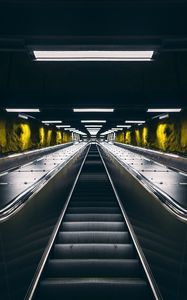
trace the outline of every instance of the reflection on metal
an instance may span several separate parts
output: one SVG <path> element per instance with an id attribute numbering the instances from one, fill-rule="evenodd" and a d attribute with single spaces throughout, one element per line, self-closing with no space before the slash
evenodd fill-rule
<path id="1" fill-rule="evenodd" d="M 157 186 L 142 174 L 136 169 L 131 166 L 133 165 L 128 164 L 123 160 L 115 155 L 108 149 L 102 144 L 101 143 L 101 147 L 105 153 L 112 157 L 124 168 L 135 178 L 150 192 L 154 195 L 159 202 L 171 213 L 175 215 L 176 217 L 182 221 L 187 222 L 187 209 L 186 209 L 179 203 L 169 195 Z"/>
<path id="2" fill-rule="evenodd" d="M 146 259 L 142 250 L 137 239 L 132 226 L 125 211 L 122 203 L 116 190 L 109 172 L 103 158 L 99 149 L 99 147 L 97 147 L 103 164 L 104 166 L 108 177 L 117 200 L 123 215 L 124 219 L 126 223 L 130 234 L 134 244 L 140 260 L 144 270 L 147 277 L 148 282 L 151 288 L 153 294 L 156 300 L 161 300 L 162 298 L 161 294 L 155 281 L 152 273 L 150 269 Z"/>
<path id="3" fill-rule="evenodd" d="M 25 189 L 9 202 L 2 208 L 0 210 L 0 222 L 4 222 L 5 221 L 11 217 L 21 209 L 22 209 L 26 202 L 29 200 L 45 186 L 48 182 L 50 180 L 69 163 L 69 161 L 73 159 L 77 154 L 80 149 L 81 153 L 87 146 L 86 142 L 81 144 L 83 145 L 79 144 L 77 147 L 75 146 L 71 146 L 69 147 L 73 147 L 77 148 L 71 153 L 69 150 L 69 155 L 58 164 L 54 167 L 51 169 L 46 171 L 45 174 L 40 177 L 37 181 L 32 183 L 29 187 Z M 23 170 L 23 167 L 28 166 L 28 164 L 25 165 L 20 168 Z M 7 171 L 5 175 L 10 174 Z M 37 162 L 41 161 L 41 159 L 40 158 Z M 3 185 L 5 184 L 4 182 Z"/>

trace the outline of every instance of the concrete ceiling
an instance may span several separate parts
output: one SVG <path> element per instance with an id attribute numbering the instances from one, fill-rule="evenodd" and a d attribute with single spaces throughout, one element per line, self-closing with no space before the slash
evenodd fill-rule
<path id="1" fill-rule="evenodd" d="M 90 117 L 108 118 L 110 125 L 115 125 L 118 121 L 129 118 L 147 118 L 146 109 L 150 107 L 166 106 L 171 107 L 179 106 L 186 107 L 187 81 L 187 1 L 174 0 L 124 1 L 53 1 L 31 0 L 25 1 L 7 0 L 0 2 L 0 86 L 1 108 L 10 107 L 39 107 L 43 110 L 39 118 L 62 118 L 73 123 L 79 122 L 85 116 L 72 113 L 72 107 L 115 107 L 115 113 L 111 115 L 88 115 Z M 157 59 L 151 62 L 34 62 L 29 55 L 28 47 L 33 46 L 68 46 L 106 47 L 111 46 L 153 48 L 159 52 Z"/>

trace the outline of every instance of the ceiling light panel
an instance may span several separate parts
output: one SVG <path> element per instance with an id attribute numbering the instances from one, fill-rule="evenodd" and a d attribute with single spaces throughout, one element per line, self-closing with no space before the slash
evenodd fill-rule
<path id="1" fill-rule="evenodd" d="M 106 123 L 106 120 L 81 120 L 81 123 Z"/>
<path id="2" fill-rule="evenodd" d="M 46 123 L 51 124 L 55 124 L 62 123 L 62 121 L 55 120 L 51 121 L 53 120 L 45 120 L 47 121 L 43 121 L 41 122 L 45 124 Z"/>
<path id="3" fill-rule="evenodd" d="M 64 50 L 60 51 L 57 51 L 33 50 L 33 54 L 35 59 L 38 61 L 148 61 L 152 60 L 153 55 L 155 51 L 115 51 L 93 50 L 75 51 L 77 50 L 71 51 Z"/>
<path id="4" fill-rule="evenodd" d="M 164 119 L 169 117 L 169 114 L 167 114 L 160 116 L 159 119 Z"/>
<path id="5" fill-rule="evenodd" d="M 75 112 L 112 112 L 115 110 L 112 108 L 109 109 L 105 108 L 76 108 L 72 110 Z"/>
<path id="6" fill-rule="evenodd" d="M 145 121 L 137 120 L 128 120 L 124 122 L 127 123 L 132 124 L 130 123 L 134 124 L 132 123 L 136 124 L 141 123 L 141 124 L 145 123 Z"/>
<path id="7" fill-rule="evenodd" d="M 103 127 L 103 125 L 83 125 L 87 128 L 99 128 Z"/>
<path id="8" fill-rule="evenodd" d="M 17 113 L 26 112 L 40 112 L 40 109 L 36 108 L 6 108 L 5 110 L 8 112 L 19 112 Z"/>
<path id="9" fill-rule="evenodd" d="M 156 108 L 150 108 L 152 109 L 148 109 L 147 112 L 179 112 L 183 109 L 179 108 L 160 108 L 162 109 Z"/>

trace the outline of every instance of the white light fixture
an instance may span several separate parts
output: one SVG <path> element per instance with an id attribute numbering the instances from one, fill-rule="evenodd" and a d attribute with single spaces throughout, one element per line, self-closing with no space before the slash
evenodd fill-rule
<path id="1" fill-rule="evenodd" d="M 47 121 L 43 121 L 41 122 L 45 124 L 46 123 L 51 124 L 55 124 L 62 123 L 62 121 L 54 120 L 53 121 L 51 120 L 49 121 L 48 119 Z"/>
<path id="2" fill-rule="evenodd" d="M 8 112 L 19 112 L 17 113 L 21 112 L 19 113 L 24 112 L 40 112 L 40 109 L 36 108 L 38 109 L 34 108 L 6 108 L 5 110 Z"/>
<path id="3" fill-rule="evenodd" d="M 81 123 L 106 123 L 106 120 L 81 120 Z"/>
<path id="4" fill-rule="evenodd" d="M 118 125 L 115 127 L 124 128 L 131 128 L 131 125 Z"/>
<path id="5" fill-rule="evenodd" d="M 169 114 L 167 114 L 160 116 L 159 119 L 164 119 L 169 117 Z"/>
<path id="6" fill-rule="evenodd" d="M 87 131 L 92 130 L 100 130 L 102 128 L 98 127 L 90 127 L 85 129 L 89 130 Z"/>
<path id="7" fill-rule="evenodd" d="M 38 61 L 148 61 L 152 60 L 153 55 L 155 51 L 118 51 L 112 50 L 108 51 L 102 50 L 87 50 L 79 51 L 75 50 L 71 51 L 65 50 L 56 51 L 52 50 L 51 51 L 39 50 L 33 50 L 33 54 L 35 59 Z"/>
<path id="8" fill-rule="evenodd" d="M 114 111 L 113 107 L 112 109 L 102 108 L 74 108 L 73 111 L 76 112 L 112 112 Z"/>
<path id="9" fill-rule="evenodd" d="M 83 125 L 87 128 L 100 128 L 104 125 Z"/>
<path id="10" fill-rule="evenodd" d="M 18 114 L 18 117 L 24 119 L 28 119 L 28 117 L 22 114 Z"/>
<path id="11" fill-rule="evenodd" d="M 145 121 L 137 120 L 129 120 L 125 121 L 125 123 L 129 123 L 129 124 L 131 123 L 134 124 L 132 123 L 136 124 L 141 123 L 141 124 L 145 123 Z"/>
<path id="12" fill-rule="evenodd" d="M 55 127 L 60 128 L 70 128 L 72 126 L 70 125 L 58 125 Z"/>
<path id="13" fill-rule="evenodd" d="M 118 128 L 120 127 L 116 128 L 112 128 L 112 130 L 116 130 L 114 131 L 120 130 L 120 131 L 124 129 L 122 128 Z"/>
<path id="14" fill-rule="evenodd" d="M 75 128 L 65 128 L 64 130 L 69 131 L 73 131 L 77 129 Z"/>
<path id="15" fill-rule="evenodd" d="M 156 108 L 151 108 L 153 109 L 148 109 L 147 112 L 179 112 L 183 109 L 179 108 L 160 108 L 162 109 Z"/>

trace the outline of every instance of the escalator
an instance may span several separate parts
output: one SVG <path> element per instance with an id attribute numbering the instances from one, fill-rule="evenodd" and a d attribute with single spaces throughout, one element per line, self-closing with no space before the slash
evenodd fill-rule
<path id="1" fill-rule="evenodd" d="M 41 300 L 45 299 L 62 299 L 66 300 L 73 299 L 87 300 L 94 299 L 98 300 L 113 299 L 160 299 L 154 294 L 154 289 L 150 282 L 130 232 L 123 213 L 115 194 L 96 145 L 92 144 L 89 150 L 73 192 L 51 249 L 38 281 L 33 285 L 34 287 L 27 299 Z"/>

